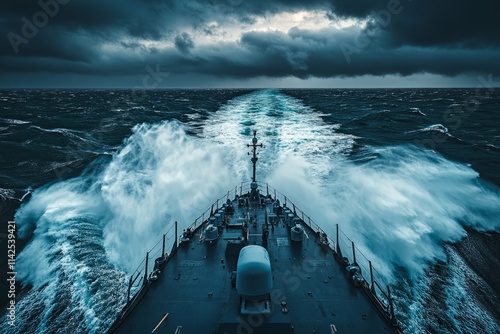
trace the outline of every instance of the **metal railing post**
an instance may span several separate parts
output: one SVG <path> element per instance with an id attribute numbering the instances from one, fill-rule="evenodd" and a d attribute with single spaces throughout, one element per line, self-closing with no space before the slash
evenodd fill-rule
<path id="1" fill-rule="evenodd" d="M 357 265 L 355 250 L 355 245 L 353 241 L 351 241 L 352 245 L 353 261 L 353 265 Z"/>
<path id="2" fill-rule="evenodd" d="M 143 286 L 146 285 L 147 281 L 147 277 L 148 265 L 149 253 L 148 251 L 146 255 L 145 266 L 145 271 L 144 275 Z"/>
<path id="3" fill-rule="evenodd" d="M 130 299 L 131 288 L 132 286 L 132 281 L 133 275 L 132 275 L 129 280 L 128 288 L 127 297 L 127 303 L 129 303 Z"/>
<path id="4" fill-rule="evenodd" d="M 166 257 L 165 256 L 165 246 L 166 238 L 166 234 L 163 234 L 163 238 L 162 249 L 162 258 Z"/>
<path id="5" fill-rule="evenodd" d="M 341 255 L 340 247 L 339 242 L 339 226 L 340 225 L 336 224 L 336 250 L 337 254 Z"/>
<path id="6" fill-rule="evenodd" d="M 178 248 L 177 247 L 178 231 L 178 223 L 179 222 L 175 221 L 175 234 L 174 239 L 175 237 L 174 242 L 174 249 Z"/>
<path id="7" fill-rule="evenodd" d="M 389 304 L 389 310 L 391 317 L 391 319 L 394 323 L 395 319 L 395 316 L 393 304 L 391 293 L 389 285 L 387 285 L 388 298 Z"/>
<path id="8" fill-rule="evenodd" d="M 370 272 L 371 284 L 370 288 L 372 292 L 373 293 L 375 294 L 374 284 L 373 269 L 371 261 L 368 261 L 369 263 Z"/>

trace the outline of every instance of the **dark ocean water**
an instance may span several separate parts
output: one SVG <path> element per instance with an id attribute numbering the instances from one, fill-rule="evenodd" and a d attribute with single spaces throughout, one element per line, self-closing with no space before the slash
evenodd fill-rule
<path id="1" fill-rule="evenodd" d="M 0 206 L 3 250 L 6 221 L 15 217 L 19 233 L 17 247 L 23 247 L 16 260 L 19 297 L 16 306 L 16 327 L 10 327 L 2 315 L 0 331 L 7 333 L 103 333 L 109 328 L 125 301 L 128 276 L 136 268 L 145 253 L 175 219 L 186 227 L 219 196 L 251 177 L 246 145 L 256 128 L 265 148 L 260 155 L 258 177 L 286 194 L 328 232 L 333 233 L 336 222 L 355 241 L 393 288 L 399 320 L 406 333 L 500 333 L 500 120 L 500 90 L 476 89 L 292 90 L 0 90 Z M 1 292 L 2 304 L 6 302 L 6 293 Z"/>

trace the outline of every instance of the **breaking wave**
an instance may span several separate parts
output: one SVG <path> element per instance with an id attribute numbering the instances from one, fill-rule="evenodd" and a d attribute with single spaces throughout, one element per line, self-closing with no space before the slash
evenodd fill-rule
<path id="1" fill-rule="evenodd" d="M 186 226 L 216 198 L 235 184 L 236 179 L 220 147 L 186 135 L 183 126 L 176 122 L 166 122 L 155 125 L 142 124 L 135 127 L 132 135 L 110 162 L 102 161 L 80 177 L 57 183 L 35 191 L 30 201 L 19 210 L 16 217 L 20 235 L 25 237 L 33 233 L 31 241 L 17 258 L 18 279 L 31 288 L 17 306 L 17 319 L 21 323 L 14 332 L 41 333 L 55 332 L 62 328 L 69 331 L 99 333 L 105 331 L 116 317 L 126 295 L 127 275 L 133 272 L 145 254 L 175 219 Z M 8 332 L 13 332 L 11 328 L 3 328 Z"/>

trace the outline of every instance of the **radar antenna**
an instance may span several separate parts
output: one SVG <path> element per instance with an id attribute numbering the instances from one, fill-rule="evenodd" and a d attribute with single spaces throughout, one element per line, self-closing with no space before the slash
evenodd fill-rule
<path id="1" fill-rule="evenodd" d="M 257 144 L 258 140 L 256 136 L 257 131 L 255 129 L 253 133 L 254 136 L 252 140 L 252 144 L 247 144 L 247 147 L 252 147 L 252 153 L 253 155 L 251 160 L 253 165 L 253 173 L 252 182 L 256 182 L 256 164 L 258 160 L 257 155 L 257 147 L 263 147 L 263 143 Z"/>

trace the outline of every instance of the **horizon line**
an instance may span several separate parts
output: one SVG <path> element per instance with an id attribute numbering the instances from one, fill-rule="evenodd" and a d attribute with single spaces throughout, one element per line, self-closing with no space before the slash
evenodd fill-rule
<path id="1" fill-rule="evenodd" d="M 427 86 L 415 87 L 411 86 L 395 87 L 350 87 L 349 86 L 343 87 L 158 87 L 154 88 L 136 87 L 32 87 L 26 86 L 28 87 L 0 87 L 0 90 L 69 90 L 73 89 L 78 90 L 98 90 L 102 89 L 125 90 L 145 90 L 149 91 L 168 90 L 208 90 L 221 89 L 254 90 L 282 90 L 286 89 L 291 90 L 313 90 L 324 89 L 328 90 L 349 89 L 476 89 L 480 87 L 466 86 Z M 488 88 L 499 89 L 500 85 L 490 87 Z"/>

